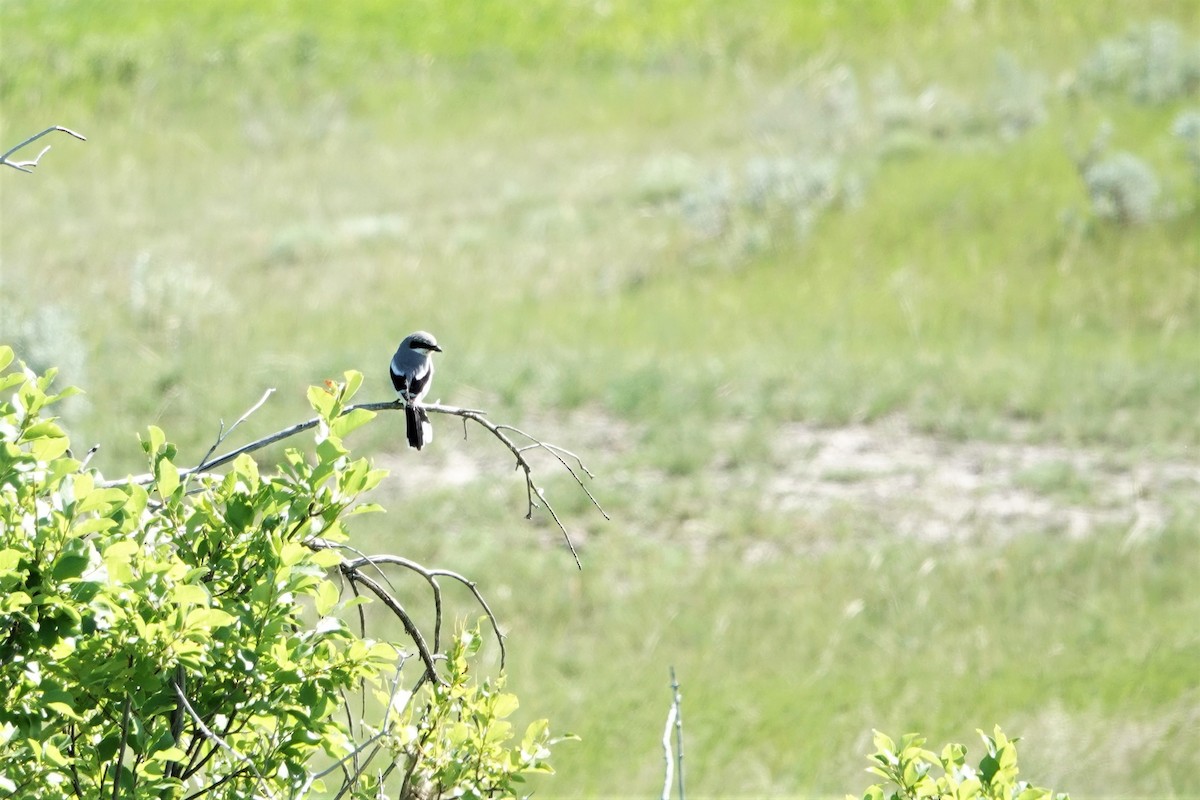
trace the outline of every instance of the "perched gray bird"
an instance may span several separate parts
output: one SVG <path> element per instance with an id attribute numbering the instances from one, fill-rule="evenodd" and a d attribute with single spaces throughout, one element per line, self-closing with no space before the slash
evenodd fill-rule
<path id="1" fill-rule="evenodd" d="M 432 428 L 427 413 L 419 405 L 429 389 L 434 370 L 431 352 L 442 352 L 432 334 L 418 330 L 406 337 L 401 343 L 390 363 L 390 376 L 397 395 L 404 400 L 408 444 L 419 451 L 432 440 Z"/>

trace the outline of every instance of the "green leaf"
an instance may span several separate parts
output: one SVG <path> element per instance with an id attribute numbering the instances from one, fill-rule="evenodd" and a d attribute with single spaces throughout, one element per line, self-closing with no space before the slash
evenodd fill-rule
<path id="1" fill-rule="evenodd" d="M 78 577 L 87 569 L 90 559 L 88 553 L 70 552 L 63 552 L 54 564 L 52 575 L 55 580 L 60 581 Z"/>
<path id="2" fill-rule="evenodd" d="M 177 584 L 172 591 L 172 598 L 178 605 L 202 605 L 206 606 L 210 601 L 209 593 L 202 587 L 194 584 Z"/>
<path id="3" fill-rule="evenodd" d="M 0 573 L 13 570 L 19 565 L 23 556 L 23 551 L 11 548 L 0 550 Z"/>
<path id="4" fill-rule="evenodd" d="M 67 759 L 53 743 L 46 742 L 42 744 L 42 758 L 58 767 L 66 767 L 69 763 Z"/>
<path id="5" fill-rule="evenodd" d="M 101 489 L 90 491 L 77 503 L 75 510 L 77 514 L 81 514 L 93 511 L 100 511 L 104 514 L 110 513 L 113 507 L 124 505 L 128 499 L 128 495 L 120 488 L 114 488 Z"/>
<path id="6" fill-rule="evenodd" d="M 284 543 L 280 551 L 279 558 L 282 565 L 286 567 L 291 567 L 303 560 L 306 554 L 309 552 L 307 548 L 296 542 L 290 541 Z"/>
<path id="7" fill-rule="evenodd" d="M 1 371 L 8 367 L 12 362 L 14 358 L 14 351 L 9 345 L 0 345 L 0 371 Z"/>
<path id="8" fill-rule="evenodd" d="M 331 422 L 330 429 L 332 435 L 341 438 L 365 424 L 375 417 L 376 413 L 366 409 L 358 408 L 341 415 Z"/>
<path id="9" fill-rule="evenodd" d="M 496 696 L 492 710 L 494 716 L 498 719 L 503 719 L 507 717 L 517 710 L 519 703 L 516 694 L 504 693 Z"/>
<path id="10" fill-rule="evenodd" d="M 152 454 L 159 452 L 165 442 L 166 438 L 164 432 L 156 426 L 152 425 L 148 427 L 148 439 L 142 442 L 143 448 L 147 453 Z"/>
<path id="11" fill-rule="evenodd" d="M 224 627 L 233 623 L 237 619 L 232 615 L 219 609 L 211 608 L 196 608 L 188 611 L 184 624 L 186 628 L 200 628 L 207 629 Z"/>
<path id="12" fill-rule="evenodd" d="M 339 597 L 338 589 L 332 581 L 324 580 L 320 584 L 317 590 L 315 601 L 317 613 L 321 616 L 327 616 L 335 607 Z"/>
<path id="13" fill-rule="evenodd" d="M 180 486 L 180 480 L 178 470 L 167 457 L 160 458 L 156 466 L 156 485 L 161 497 L 165 500 L 171 497 Z"/>
<path id="14" fill-rule="evenodd" d="M 363 375 L 360 371 L 354 370 L 349 370 L 344 373 L 345 381 L 345 387 L 343 399 L 348 400 L 354 396 L 362 385 L 363 379 Z"/>
<path id="15" fill-rule="evenodd" d="M 966 748 L 962 744 L 954 743 L 949 743 L 942 749 L 941 758 L 942 763 L 948 767 L 952 765 L 960 766 L 965 763 Z"/>
<path id="16" fill-rule="evenodd" d="M 119 561 L 127 561 L 131 559 L 133 555 L 139 551 L 140 547 L 138 543 L 131 540 L 121 540 L 111 544 L 104 549 L 103 554 L 103 558 L 106 562 L 110 560 Z"/>
<path id="17" fill-rule="evenodd" d="M 53 711 L 60 716 L 75 721 L 82 721 L 82 717 L 77 714 L 72 706 L 65 702 L 59 701 L 45 702 L 45 707 Z"/>
<path id="18" fill-rule="evenodd" d="M 60 426 L 53 420 L 44 420 L 27 427 L 21 437 L 22 441 L 28 442 L 44 438 L 64 438 L 65 434 Z"/>
<path id="19" fill-rule="evenodd" d="M 66 452 L 70 445 L 69 439 L 64 436 L 53 438 L 42 438 L 35 440 L 31 443 L 30 452 L 38 461 L 43 462 L 53 461 Z"/>
<path id="20" fill-rule="evenodd" d="M 996 758 L 990 754 L 982 758 L 979 764 L 979 772 L 984 783 L 987 784 L 991 782 L 993 778 L 999 770 L 1000 765 Z"/>
<path id="21" fill-rule="evenodd" d="M 343 559 L 340 553 L 332 549 L 323 549 L 317 551 L 310 556 L 309 561 L 314 564 L 322 568 L 327 569 L 338 565 L 342 563 Z"/>
<path id="22" fill-rule="evenodd" d="M 112 529 L 118 526 L 117 521 L 106 517 L 95 517 L 83 521 L 77 524 L 71 526 L 70 533 L 71 537 L 80 537 L 99 532 L 104 532 Z"/>
<path id="23" fill-rule="evenodd" d="M 310 386 L 307 391 L 307 397 L 311 406 L 317 411 L 318 415 L 325 419 L 329 418 L 336 402 L 336 398 L 332 392 L 327 388 L 323 386 Z"/>
<path id="24" fill-rule="evenodd" d="M 5 375 L 0 375 L 0 390 L 4 390 L 21 383 L 25 380 L 25 376 L 20 372 L 15 372 Z"/>
<path id="25" fill-rule="evenodd" d="M 174 746 L 155 751 L 150 757 L 153 761 L 166 762 L 176 762 L 184 760 L 187 756 L 186 752 L 180 748 Z"/>

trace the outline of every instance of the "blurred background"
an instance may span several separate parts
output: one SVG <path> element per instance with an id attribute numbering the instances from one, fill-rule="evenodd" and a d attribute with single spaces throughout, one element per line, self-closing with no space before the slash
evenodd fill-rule
<path id="1" fill-rule="evenodd" d="M 508 632 L 510 686 L 521 696 L 521 715 L 583 738 L 556 751 L 557 776 L 532 786 L 541 797 L 648 796 L 661 790 L 670 665 L 682 683 L 688 791 L 697 796 L 815 797 L 862 791 L 872 728 L 966 742 L 978 759 L 977 727 L 1021 737 L 1023 776 L 1082 797 L 1200 797 L 1200 14 L 1194 0 L 1068 3 L 885 0 L 727 3 L 720 0 L 221 2 L 6 0 L 0 4 L 0 142 L 4 149 L 53 124 L 83 132 L 86 144 L 56 132 L 14 158 L 54 145 L 34 174 L 0 173 L 0 340 L 88 392 L 65 407 L 76 448 L 101 445 L 93 464 L 111 477 L 144 470 L 135 434 L 157 423 L 192 462 L 270 386 L 278 391 L 234 436 L 236 445 L 310 416 L 303 389 L 354 368 L 367 373 L 361 400 L 390 399 L 385 366 L 400 338 L 418 327 L 434 331 L 445 350 L 430 399 L 474 407 L 578 452 L 597 477 L 591 486 L 613 518 L 606 523 L 551 459 L 538 466 L 584 560 L 579 573 L 548 520 L 524 521 L 524 488 L 498 444 L 439 416 L 436 442 L 420 455 L 405 449 L 400 415 L 383 415 L 350 443 L 393 472 L 375 496 L 390 512 L 361 518 L 353 534 L 363 549 L 401 554 L 475 578 Z M 453 613 L 472 621 L 479 611 L 464 592 Z"/>

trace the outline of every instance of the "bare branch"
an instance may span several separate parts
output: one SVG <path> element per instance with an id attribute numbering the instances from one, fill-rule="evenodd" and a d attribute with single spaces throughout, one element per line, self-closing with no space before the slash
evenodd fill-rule
<path id="1" fill-rule="evenodd" d="M 352 583 L 361 583 L 373 592 L 402 622 L 408 635 L 413 641 L 425 668 L 425 676 L 430 680 L 440 685 L 447 685 L 437 673 L 433 657 L 419 629 L 398 600 L 374 580 L 346 562 L 341 565 L 339 569 Z"/>
<path id="2" fill-rule="evenodd" d="M 479 590 L 477 584 L 458 573 L 443 569 L 430 569 L 412 560 L 394 555 L 380 555 L 364 556 L 346 563 L 349 568 L 357 569 L 368 564 L 375 566 L 382 563 L 396 564 L 419 574 L 430 584 L 435 600 L 435 637 L 434 650 L 440 650 L 440 631 L 442 622 L 441 589 L 437 581 L 437 577 L 446 577 L 459 582 L 469 589 L 486 614 L 494 631 L 500 650 L 500 668 L 504 668 L 506 656 L 504 637 L 499 628 L 496 617 Z"/>
<path id="3" fill-rule="evenodd" d="M 52 148 L 48 145 L 42 149 L 38 156 L 31 160 L 19 161 L 13 161 L 9 159 L 12 154 L 48 134 L 57 131 L 66 133 L 82 141 L 86 141 L 86 137 L 62 126 L 52 126 L 28 138 L 7 151 L 0 156 L 0 165 L 6 165 L 23 172 L 32 173 L 34 168 L 38 166 L 40 159 Z"/>
<path id="4" fill-rule="evenodd" d="M 359 764 L 359 756 L 366 750 L 388 734 L 389 726 L 389 717 L 395 708 L 395 699 L 399 691 L 401 674 L 404 664 L 407 659 L 407 654 L 402 654 L 393 680 L 387 708 L 380 726 L 380 730 L 359 745 L 351 752 L 320 772 L 309 774 L 299 796 L 305 796 L 314 782 L 340 769 L 345 773 L 344 787 L 352 786 L 367 768 L 377 751 L 378 747 Z M 345 768 L 346 761 L 355 761 L 354 775 L 350 775 Z"/>
<path id="5" fill-rule="evenodd" d="M 684 767 L 683 723 L 681 703 L 680 685 L 676 678 L 675 669 L 670 666 L 671 686 L 673 693 L 673 702 L 677 757 L 677 772 L 679 800 L 685 800 Z"/>
<path id="6" fill-rule="evenodd" d="M 527 450 L 541 448 L 554 455 L 583 489 L 593 504 L 605 518 L 610 518 L 584 484 L 576 471 L 566 462 L 560 453 L 566 453 L 578 460 L 578 457 L 561 448 L 546 443 L 512 426 L 493 423 L 477 412 L 460 409 L 441 411 L 441 413 L 453 413 L 475 422 L 487 430 L 507 447 L 516 460 L 516 467 L 524 472 L 527 491 L 528 508 L 526 518 L 531 520 L 534 508 L 544 507 L 560 530 L 578 568 L 582 569 L 578 554 L 565 527 L 553 506 L 546 497 L 544 491 L 533 479 L 532 466 L 524 455 Z M 505 431 L 522 436 L 530 440 L 531 444 L 517 445 Z M 580 460 L 580 467 L 589 475 Z"/>
<path id="7" fill-rule="evenodd" d="M 172 687 L 176 695 L 198 729 L 210 740 L 229 753 L 235 758 L 248 766 L 258 780 L 262 789 L 269 794 L 269 787 L 264 777 L 250 758 L 240 753 L 209 728 L 191 705 L 181 687 L 176 681 L 172 681 Z"/>
<path id="8" fill-rule="evenodd" d="M 533 467 L 526 457 L 527 452 L 540 449 L 550 453 L 568 472 L 606 520 L 610 518 L 583 480 L 580 473 L 590 478 L 594 477 L 578 455 L 566 449 L 541 440 L 522 430 L 510 425 L 494 423 L 488 419 L 485 411 L 438 404 L 421 404 L 426 412 L 462 417 L 465 436 L 467 420 L 473 421 L 488 431 L 507 448 L 516 460 L 516 468 L 523 471 L 526 484 L 528 508 L 526 518 L 531 519 L 536 508 L 544 508 L 561 532 L 578 568 L 582 569 L 580 559 L 568 532 L 557 512 L 533 477 Z M 322 419 L 313 418 L 251 442 L 219 457 L 211 458 L 211 451 L 196 467 L 179 470 L 180 479 L 224 466 L 243 454 L 258 450 L 318 426 Z M 402 400 L 366 403 L 349 406 L 342 411 L 343 416 L 357 410 L 378 411 L 397 411 L 405 408 Z M 132 484 L 148 484 L 155 479 L 151 473 L 100 483 L 103 488 Z M 529 440 L 518 445 L 509 434 Z M 256 410 L 263 400 L 242 417 L 244 418 Z"/>
<path id="9" fill-rule="evenodd" d="M 262 406 L 276 389 L 268 388 L 257 402 L 226 430 L 221 419 L 218 435 L 214 442 L 201 460 L 202 465 L 209 460 L 215 451 L 236 428 Z"/>
<path id="10" fill-rule="evenodd" d="M 660 800 L 669 800 L 673 781 L 673 769 L 674 765 L 673 758 L 671 740 L 677 713 L 677 708 L 673 702 L 669 709 L 661 741 L 664 752 L 665 774 L 663 787 Z"/>

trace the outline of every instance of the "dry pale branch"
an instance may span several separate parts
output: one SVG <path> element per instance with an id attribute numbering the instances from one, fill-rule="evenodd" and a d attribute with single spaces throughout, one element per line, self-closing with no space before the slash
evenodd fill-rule
<path id="1" fill-rule="evenodd" d="M 390 734 L 390 718 L 395 708 L 395 701 L 400 689 L 400 679 L 404 661 L 403 657 L 392 682 L 389 698 L 380 729 L 346 755 L 322 771 L 309 774 L 298 796 L 306 796 L 313 783 L 338 770 L 342 770 L 344 774 L 343 791 L 354 786 L 381 749 L 379 741 Z M 347 762 L 353 762 L 354 770 L 352 775 L 346 767 Z M 360 758 L 369 747 L 372 751 L 364 758 Z"/>
<path id="2" fill-rule="evenodd" d="M 0 165 L 5 165 L 26 173 L 32 173 L 34 168 L 38 166 L 40 159 L 51 149 L 50 145 L 45 146 L 33 160 L 13 161 L 9 159 L 11 155 L 35 141 L 55 131 L 61 131 L 82 141 L 86 141 L 86 137 L 76 132 L 61 126 L 52 126 L 28 138 L 7 151 L 0 156 Z"/>
<path id="3" fill-rule="evenodd" d="M 183 708 L 187 711 L 193 722 L 206 738 L 228 752 L 235 758 L 248 766 L 258 780 L 260 788 L 270 796 L 269 790 L 264 777 L 250 758 L 239 752 L 208 727 L 192 706 L 178 683 L 173 681 L 172 687 Z"/>
<path id="4" fill-rule="evenodd" d="M 594 477 L 575 453 L 535 437 L 511 425 L 492 423 L 484 411 L 437 404 L 423 404 L 422 408 L 427 412 L 461 417 L 464 421 L 464 435 L 467 420 L 473 421 L 488 431 L 510 451 L 516 460 L 516 468 L 523 471 L 526 485 L 528 506 L 526 518 L 531 519 L 535 509 L 544 507 L 562 534 L 578 568 L 582 569 L 581 562 L 565 526 L 557 512 L 533 477 L 533 468 L 525 454 L 539 449 L 551 454 L 567 471 L 606 520 L 610 518 L 584 481 L 583 476 Z M 215 458 L 211 457 L 215 445 L 196 467 L 179 470 L 181 479 L 224 466 L 243 454 L 261 449 L 320 425 L 320 418 L 312 418 L 256 440 Z M 342 415 L 358 410 L 377 411 L 395 411 L 404 409 L 403 401 L 366 403 L 349 406 L 343 410 Z M 147 484 L 154 480 L 153 474 L 145 473 L 138 476 L 103 482 L 103 487 L 122 486 L 130 483 Z M 236 423 L 234 427 L 265 402 L 266 395 Z M 218 446 L 227 434 L 223 432 L 217 442 Z M 514 442 L 514 436 L 526 441 Z"/>
<path id="5" fill-rule="evenodd" d="M 671 739 L 676 719 L 677 711 L 677 706 L 673 702 L 669 709 L 662 737 L 662 745 L 664 753 L 665 773 L 664 782 L 660 800 L 669 800 L 673 781 L 673 759 Z"/>
<path id="6" fill-rule="evenodd" d="M 665 776 L 661 800 L 666 800 L 670 797 L 673 771 L 677 772 L 679 800 L 685 800 L 685 791 L 683 765 L 683 721 L 682 716 L 680 686 L 676 678 L 674 667 L 672 665 L 670 672 L 673 696 L 662 738 L 665 766 Z M 676 743 L 675 756 L 673 761 L 671 741 L 673 727 Z"/>

